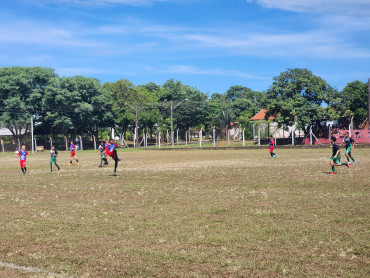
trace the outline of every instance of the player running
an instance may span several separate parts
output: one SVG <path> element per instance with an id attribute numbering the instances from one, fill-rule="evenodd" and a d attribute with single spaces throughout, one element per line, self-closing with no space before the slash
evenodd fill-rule
<path id="1" fill-rule="evenodd" d="M 277 156 L 278 155 L 273 152 L 275 145 L 275 143 L 272 136 L 270 134 L 269 138 L 270 152 L 271 158 L 276 158 Z"/>
<path id="2" fill-rule="evenodd" d="M 53 169 L 52 170 L 53 162 L 57 167 L 59 172 L 60 168 L 58 164 L 57 165 L 57 160 L 56 160 L 58 153 L 58 152 L 59 151 L 55 150 L 55 146 L 51 146 L 50 155 L 51 155 L 50 162 L 50 169 L 52 173 Z"/>
<path id="3" fill-rule="evenodd" d="M 105 146 L 104 142 L 101 142 L 100 147 L 99 145 L 98 151 L 101 157 L 101 162 L 99 166 L 100 167 L 102 167 L 103 160 L 104 161 L 104 165 L 108 165 L 108 162 L 105 156 L 105 149 L 107 144 L 108 146 L 108 142 Z"/>
<path id="4" fill-rule="evenodd" d="M 75 154 L 75 153 L 77 149 L 75 145 L 74 145 L 72 140 L 71 139 L 69 148 L 71 152 L 70 159 L 70 163 L 68 164 L 69 166 L 74 164 L 72 164 L 72 159 L 74 158 L 76 161 L 78 166 L 80 163 L 78 159 Z"/>
<path id="5" fill-rule="evenodd" d="M 356 161 L 355 160 L 352 156 L 351 152 L 354 147 L 355 143 L 354 139 L 353 138 L 349 136 L 349 132 L 346 132 L 345 137 L 343 139 L 343 143 L 345 143 L 346 144 L 345 149 L 346 147 L 346 151 L 345 155 L 348 162 L 349 163 L 350 163 L 350 159 L 352 159 L 353 163 L 351 164 L 355 165 Z"/>
<path id="6" fill-rule="evenodd" d="M 120 146 L 124 146 L 123 145 L 119 145 L 114 143 L 113 139 L 112 138 L 109 140 L 109 144 L 105 147 L 105 157 L 110 156 L 115 162 L 114 175 L 116 175 L 117 165 L 118 167 L 118 162 L 122 160 L 118 158 L 116 147 Z"/>
<path id="7" fill-rule="evenodd" d="M 331 137 L 331 144 L 333 144 L 332 148 L 333 150 L 332 156 L 330 162 L 331 167 L 332 169 L 332 173 L 330 174 L 336 174 L 336 171 L 335 166 L 339 166 L 346 165 L 349 169 L 349 165 L 347 161 L 342 163 L 340 163 L 340 146 L 335 143 L 336 141 L 336 137 L 332 136 Z"/>
<path id="8" fill-rule="evenodd" d="M 26 166 L 26 159 L 28 155 L 28 151 L 27 153 L 25 145 L 22 145 L 21 149 L 18 153 L 18 157 L 20 157 L 20 165 L 22 172 L 22 174 L 28 174 Z"/>

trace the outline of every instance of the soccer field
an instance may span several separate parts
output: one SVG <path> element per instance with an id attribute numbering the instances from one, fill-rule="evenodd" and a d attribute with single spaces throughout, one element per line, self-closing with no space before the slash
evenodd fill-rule
<path id="1" fill-rule="evenodd" d="M 77 152 L 81 165 L 67 166 L 69 158 L 67 153 L 61 151 L 57 162 L 62 168 L 60 172 L 50 172 L 48 152 L 29 155 L 27 162 L 28 175 L 21 175 L 17 155 L 0 156 L 0 200 L 1 218 L 0 277 L 54 277 L 56 273 L 62 277 L 277 277 L 281 276 L 300 277 L 369 277 L 369 229 L 370 149 L 354 149 L 353 155 L 358 161 L 355 166 L 337 168 L 338 175 L 329 175 L 331 149 L 276 149 L 279 157 L 270 160 L 268 150 L 231 150 L 119 151 L 121 160 L 116 176 L 112 175 L 114 162 L 109 158 L 109 167 L 99 168 L 99 155 L 95 152 Z M 34 269 L 16 268 L 16 266 L 37 268 L 38 272 Z"/>

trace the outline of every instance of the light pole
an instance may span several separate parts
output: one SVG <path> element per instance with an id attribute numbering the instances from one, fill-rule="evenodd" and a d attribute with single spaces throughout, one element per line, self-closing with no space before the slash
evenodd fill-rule
<path id="1" fill-rule="evenodd" d="M 171 124 L 171 138 L 172 148 L 174 148 L 174 140 L 173 123 L 173 110 L 177 107 L 183 102 L 188 100 L 189 99 L 185 99 L 183 100 L 173 107 L 173 102 L 171 99 L 170 103 Z"/>
<path id="2" fill-rule="evenodd" d="M 31 118 L 31 139 L 32 149 L 32 153 L 34 153 L 34 138 L 33 123 L 33 115 Z"/>
<path id="3" fill-rule="evenodd" d="M 134 146 L 135 147 L 139 146 L 138 145 L 138 106 L 136 101 L 135 104 L 135 108 L 128 103 L 125 103 L 133 109 L 135 110 L 135 136 L 134 141 L 135 139 Z"/>
<path id="4" fill-rule="evenodd" d="M 215 149 L 216 145 L 215 142 L 216 144 L 215 139 L 215 125 L 213 128 L 213 146 Z"/>

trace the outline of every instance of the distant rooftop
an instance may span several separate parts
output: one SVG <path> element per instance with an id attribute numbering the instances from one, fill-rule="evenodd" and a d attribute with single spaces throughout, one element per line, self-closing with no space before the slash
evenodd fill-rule
<path id="1" fill-rule="evenodd" d="M 265 117 L 268 111 L 267 109 L 263 109 L 255 115 L 250 119 L 252 121 L 265 120 Z M 276 118 L 273 116 L 269 116 L 268 120 L 273 120 Z"/>

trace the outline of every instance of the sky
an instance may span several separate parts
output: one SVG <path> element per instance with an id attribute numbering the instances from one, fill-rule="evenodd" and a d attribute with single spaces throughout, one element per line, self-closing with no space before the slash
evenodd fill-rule
<path id="1" fill-rule="evenodd" d="M 53 68 L 61 77 L 80 75 L 99 79 L 103 83 L 126 79 L 138 85 L 154 82 L 160 85 L 172 78 L 207 93 L 224 93 L 232 86 L 237 85 L 249 87 L 253 90 L 265 91 L 271 86 L 274 77 L 290 68 L 306 68 L 340 91 L 350 82 L 357 80 L 365 82 L 370 78 L 370 0 L 89 0 L 1 0 L 0 19 L 0 67 L 11 66 L 39 66 Z"/>

